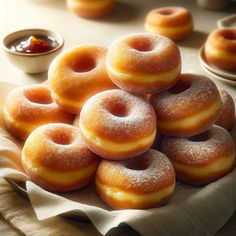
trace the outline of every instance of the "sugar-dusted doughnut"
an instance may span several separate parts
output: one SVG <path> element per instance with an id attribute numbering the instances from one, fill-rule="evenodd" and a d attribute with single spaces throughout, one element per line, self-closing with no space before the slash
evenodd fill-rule
<path id="1" fill-rule="evenodd" d="M 185 138 L 165 137 L 163 141 L 161 146 L 161 150 L 170 160 L 175 168 L 177 179 L 182 181 L 188 183 L 196 185 L 203 185 L 211 182 L 225 175 L 231 171 L 234 166 L 235 162 L 235 149 L 233 141 L 231 136 L 228 131 L 219 126 L 213 125 L 206 131 L 202 133 L 195 136 L 189 138 Z"/>
<path id="2" fill-rule="evenodd" d="M 151 102 L 155 109 L 158 121 L 157 126 L 161 133 L 172 136 L 188 137 L 199 133 L 205 130 L 214 123 L 218 116 L 222 106 L 222 103 L 219 92 L 215 84 L 209 79 L 203 76 L 194 74 L 181 74 L 176 84 L 168 90 L 158 94 L 152 95 Z"/>
<path id="3" fill-rule="evenodd" d="M 67 5 L 68 9 L 77 14 L 83 17 L 88 18 L 96 18 L 103 17 L 107 15 L 111 12 L 112 12 L 115 6 L 116 1 L 114 0 L 71 0 L 67 0 Z"/>
<path id="4" fill-rule="evenodd" d="M 155 112 L 151 105 L 146 100 L 121 90 L 116 89 L 102 92 L 95 95 L 86 102 L 83 107 L 78 121 L 75 119 L 75 125 L 79 125 L 80 130 L 83 137 L 89 148 L 100 156 L 105 157 L 103 158 L 117 160 L 130 158 L 141 154 L 147 150 L 153 143 L 156 135 L 156 119 Z"/>
<path id="5" fill-rule="evenodd" d="M 181 70 L 181 58 L 179 49 L 172 41 L 164 37 L 147 33 L 138 33 L 122 37 L 113 42 L 109 48 L 106 62 L 108 74 L 114 83 L 124 90 L 135 93 L 144 94 L 155 93 L 167 89 L 176 82 L 177 76 Z"/>
<path id="6" fill-rule="evenodd" d="M 22 139 L 26 139 L 29 134 L 37 127 L 44 124 L 58 122 L 72 124 L 74 116 L 64 111 L 52 100 L 51 93 L 48 86 L 44 84 L 38 85 L 31 85 L 27 86 L 19 87 L 11 91 L 6 101 L 3 111 L 4 118 L 7 129 L 15 136 Z"/>
<path id="7" fill-rule="evenodd" d="M 226 91 L 222 89 L 222 90 L 219 91 L 220 93 L 221 98 L 222 102 L 222 108 L 216 121 L 215 120 L 215 124 L 224 128 L 227 129 L 231 128 L 233 126 L 235 118 L 235 106 L 234 101 L 230 94 Z"/>
<path id="8" fill-rule="evenodd" d="M 192 16 L 189 10 L 185 8 L 181 7 L 164 7 L 162 8 L 158 8 L 151 11 L 147 14 L 145 22 L 145 27 L 148 32 L 156 34 L 159 34 L 169 38 L 175 41 L 182 40 L 188 36 L 193 32 L 193 23 Z"/>
<path id="9" fill-rule="evenodd" d="M 106 71 L 105 64 L 105 59 L 107 51 L 106 47 L 95 45 L 79 45 L 64 52 L 59 55 L 54 59 L 49 68 L 48 79 L 49 77 L 49 84 L 52 91 L 52 96 L 55 101 L 60 106 L 65 110 L 72 113 L 79 113 L 85 101 L 91 96 L 95 94 L 100 91 L 111 89 L 116 87 L 112 82 L 108 76 Z"/>
<path id="10" fill-rule="evenodd" d="M 95 173 L 99 160 L 97 156 L 88 149 L 80 134 L 79 129 L 71 125 L 59 123 L 55 123 L 53 124 L 43 125 L 32 132 L 27 139 L 22 150 L 22 162 L 26 172 L 33 182 L 50 191 L 64 192 L 78 189 L 88 184 L 92 179 Z"/>
<path id="11" fill-rule="evenodd" d="M 205 56 L 208 62 L 212 63 L 214 65 L 222 69 L 231 70 L 236 70 L 236 29 L 234 28 L 222 28 L 214 31 L 210 33 L 206 41 L 205 46 Z"/>
<path id="12" fill-rule="evenodd" d="M 173 167 L 167 157 L 159 151 L 151 149 L 138 157 L 127 160 L 120 161 L 106 160 L 102 160 L 99 165 L 96 174 L 96 188 L 101 198 L 106 204 L 115 209 L 130 209 L 128 208 L 142 209 L 154 207 L 162 205 L 172 196 L 175 188 L 175 173 Z"/>

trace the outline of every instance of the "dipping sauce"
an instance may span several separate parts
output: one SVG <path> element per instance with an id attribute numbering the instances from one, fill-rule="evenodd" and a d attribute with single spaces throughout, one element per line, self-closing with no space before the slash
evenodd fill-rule
<path id="1" fill-rule="evenodd" d="M 59 45 L 57 41 L 51 37 L 38 35 L 34 35 L 36 36 L 29 36 L 18 39 L 10 44 L 8 47 L 14 52 L 27 53 L 31 54 L 32 53 L 41 53 L 50 51 L 55 48 Z"/>

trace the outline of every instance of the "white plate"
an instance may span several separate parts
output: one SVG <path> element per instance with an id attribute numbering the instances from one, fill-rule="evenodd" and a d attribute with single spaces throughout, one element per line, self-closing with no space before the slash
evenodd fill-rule
<path id="1" fill-rule="evenodd" d="M 217 22 L 217 24 L 219 28 L 223 28 L 227 27 L 234 28 L 236 27 L 236 14 L 231 14 L 233 15 L 230 15 L 221 19 L 220 18 Z"/>
<path id="2" fill-rule="evenodd" d="M 218 75 L 224 79 L 226 79 L 235 80 L 236 82 L 236 71 L 234 72 L 223 70 L 219 68 L 216 67 L 208 62 L 207 62 L 204 51 L 204 46 L 202 47 L 201 48 L 199 52 L 199 56 L 201 64 L 202 65 L 206 68 L 211 72 L 217 75 Z"/>
<path id="3" fill-rule="evenodd" d="M 233 80 L 222 77 L 216 74 L 215 74 L 209 70 L 207 69 L 209 68 L 205 67 L 202 63 L 202 67 L 208 76 L 210 78 L 214 80 L 216 79 L 217 80 L 232 86 L 236 86 L 236 80 Z"/>

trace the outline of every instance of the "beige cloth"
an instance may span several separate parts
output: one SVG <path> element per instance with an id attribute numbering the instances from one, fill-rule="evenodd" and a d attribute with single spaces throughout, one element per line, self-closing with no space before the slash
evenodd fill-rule
<path id="1" fill-rule="evenodd" d="M 0 185 L 0 211 L 3 216 L 22 232 L 28 235 L 57 235 L 60 231 L 62 235 L 75 235 L 77 230 L 82 230 L 75 227 L 68 227 L 68 222 L 62 218 L 54 217 L 66 212 L 73 212 L 76 214 L 85 213 L 100 233 L 105 234 L 113 228 L 126 223 L 139 232 L 144 235 L 212 235 L 218 231 L 233 214 L 236 208 L 236 169 L 226 176 L 215 182 L 210 184 L 205 187 L 194 187 L 178 183 L 174 196 L 170 200 L 167 205 L 159 208 L 144 210 L 129 210 L 115 211 L 110 209 L 101 202 L 97 195 L 93 183 L 87 187 L 75 192 L 59 195 L 47 192 L 31 182 L 27 181 L 27 176 L 20 172 L 6 167 L 10 166 L 9 161 L 3 162 L 5 166 L 0 169 L 0 176 L 10 178 L 16 180 L 26 181 L 26 187 L 33 208 L 39 220 L 38 222 L 32 211 L 31 206 L 28 202 L 13 191 L 6 184 Z M 0 134 L 0 155 L 3 160 L 8 160 L 12 154 L 20 156 L 20 145 L 10 136 L 3 130 Z M 1 90 L 9 91 L 8 85 L 0 83 L 0 102 L 4 100 L 5 95 Z M 232 131 L 235 141 L 236 130 Z M 28 227 L 27 221 L 32 223 Z"/>

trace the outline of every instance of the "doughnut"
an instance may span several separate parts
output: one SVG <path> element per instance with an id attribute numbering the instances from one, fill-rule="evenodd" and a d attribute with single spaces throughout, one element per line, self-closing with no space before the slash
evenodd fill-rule
<path id="1" fill-rule="evenodd" d="M 143 153 L 151 146 L 154 141 L 156 134 L 156 119 L 155 112 L 151 105 L 146 100 L 118 89 L 110 90 L 99 93 L 90 98 L 84 105 L 80 114 L 79 120 L 76 119 L 74 124 L 80 128 L 81 134 L 90 149 L 98 155 L 106 159 L 119 160 L 134 157 Z"/>
<path id="2" fill-rule="evenodd" d="M 175 173 L 172 164 L 164 154 L 156 150 L 151 149 L 140 156 L 127 160 L 118 161 L 110 160 L 102 160 L 99 165 L 96 174 L 96 188 L 99 195 L 104 202 L 113 209 L 145 209 L 159 206 L 165 204 L 172 195 L 175 188 Z"/>
<path id="3" fill-rule="evenodd" d="M 236 70 L 236 29 L 234 28 L 222 28 L 214 31 L 210 33 L 206 41 L 204 50 L 206 59 L 208 62 L 214 65 L 219 68 L 227 70 Z"/>
<path id="4" fill-rule="evenodd" d="M 219 90 L 222 102 L 222 108 L 218 117 L 215 122 L 215 124 L 222 127 L 226 129 L 230 129 L 233 126 L 235 117 L 235 106 L 233 98 L 231 97 L 229 93 L 224 90 Z"/>
<path id="5" fill-rule="evenodd" d="M 222 177 L 231 171 L 235 164 L 235 149 L 233 141 L 228 131 L 219 126 L 213 125 L 207 130 L 197 135 L 187 138 L 165 137 L 162 143 L 161 147 L 161 151 L 169 158 L 173 165 L 175 170 L 177 179 L 184 182 L 195 185 L 204 185 L 216 180 Z"/>
<path id="6" fill-rule="evenodd" d="M 25 140 L 32 131 L 39 126 L 44 124 L 57 122 L 64 123 L 73 124 L 74 116 L 62 110 L 58 105 L 53 102 L 50 91 L 48 86 L 44 84 L 37 85 L 32 85 L 15 88 L 16 89 L 12 90 L 7 98 L 5 105 L 3 109 L 3 113 L 6 127 L 14 136 L 19 138 Z"/>
<path id="7" fill-rule="evenodd" d="M 49 68 L 48 76 L 49 80 L 49 85 L 52 91 L 52 96 L 56 103 L 65 110 L 71 113 L 79 113 L 85 101 L 91 96 L 97 93 L 97 92 L 114 88 L 117 88 L 112 82 L 108 76 L 106 71 L 105 64 L 105 59 L 107 51 L 106 47 L 95 45 L 80 45 L 70 49 L 59 55 L 54 59 Z"/>
<path id="8" fill-rule="evenodd" d="M 222 106 L 222 103 L 219 92 L 215 84 L 209 79 L 203 76 L 195 74 L 181 74 L 176 84 L 168 90 L 161 93 L 152 95 L 151 99 L 151 103 L 155 109 L 158 122 L 157 123 L 157 127 L 161 133 L 171 136 L 182 137 L 188 137 L 199 133 L 205 130 L 214 123 L 218 116 Z"/>
<path id="9" fill-rule="evenodd" d="M 88 149 L 80 134 L 79 129 L 71 125 L 59 123 L 53 123 L 41 126 L 32 132 L 27 139 L 23 147 L 22 154 L 22 161 L 25 171 L 32 181 L 47 190 L 57 192 L 65 192 L 75 190 L 81 188 L 89 183 L 94 177 L 99 160 L 97 156 Z"/>
<path id="10" fill-rule="evenodd" d="M 150 33 L 159 34 L 163 36 L 167 37 L 174 41 L 177 41 L 185 39 L 188 36 L 193 32 L 193 22 L 191 13 L 186 8 L 180 7 L 164 7 L 162 8 L 158 8 L 151 11 L 147 14 L 145 21 L 145 26 L 146 30 Z"/>
<path id="11" fill-rule="evenodd" d="M 115 84 L 122 89 L 129 92 L 141 94 L 145 94 L 156 93 L 166 89 L 173 85 L 177 81 L 177 76 L 181 70 L 181 58 L 179 49 L 172 41 L 164 37 L 147 33 L 138 33 L 122 37 L 112 43 L 108 50 L 107 59 L 106 61 L 107 71 L 110 77 Z"/>
<path id="12" fill-rule="evenodd" d="M 107 15 L 114 9 L 116 1 L 114 0 L 71 0 L 67 0 L 67 5 L 68 9 L 72 11 L 74 13 L 86 18 L 96 18 L 103 17 Z"/>

